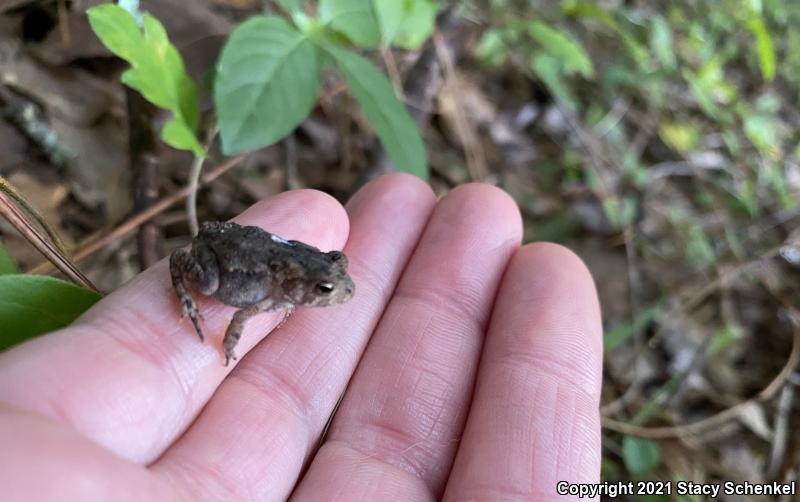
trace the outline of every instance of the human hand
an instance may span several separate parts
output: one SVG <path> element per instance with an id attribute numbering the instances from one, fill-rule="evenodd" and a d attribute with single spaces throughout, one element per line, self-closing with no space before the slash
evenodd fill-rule
<path id="1" fill-rule="evenodd" d="M 387 175 L 362 188 L 344 210 L 329 196 L 310 190 L 289 192 L 253 206 L 236 220 L 329 250 L 345 245 L 357 293 L 348 304 L 319 309 L 299 309 L 287 324 L 261 340 L 282 317 L 280 312 L 252 318 L 236 351 L 243 356 L 235 366 L 224 368 L 218 344 L 234 309 L 208 298 L 198 298 L 208 338 L 202 345 L 188 320 L 182 322 L 164 260 L 104 299 L 69 327 L 0 354 L 0 481 L 4 500 L 377 500 L 558 500 L 556 482 L 595 483 L 599 477 L 600 448 L 599 401 L 602 350 L 599 308 L 591 277 L 577 256 L 554 244 L 531 244 L 520 248 L 521 224 L 517 207 L 505 193 L 487 185 L 467 185 L 455 189 L 438 203 L 427 185 L 407 175 Z M 343 391 L 344 397 L 323 444 L 318 443 L 324 427 Z"/>

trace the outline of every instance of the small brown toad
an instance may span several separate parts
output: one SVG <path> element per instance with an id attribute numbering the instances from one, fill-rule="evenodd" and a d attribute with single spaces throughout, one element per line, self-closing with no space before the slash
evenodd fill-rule
<path id="1" fill-rule="evenodd" d="M 245 321 L 255 314 L 286 308 L 288 316 L 296 306 L 324 306 L 340 304 L 350 300 L 356 287 L 347 272 L 347 257 L 340 251 L 323 252 L 316 248 L 298 241 L 288 241 L 257 227 L 240 225 L 229 222 L 206 222 L 200 225 L 199 233 L 193 240 L 191 250 L 177 249 L 170 257 L 170 270 L 173 286 L 182 305 L 183 316 L 189 316 L 201 340 L 205 338 L 200 327 L 198 309 L 186 286 L 190 286 L 201 294 L 213 296 L 225 304 L 239 308 L 227 328 L 222 344 L 227 366 L 231 359 L 235 360 L 234 349 L 241 336 Z"/>

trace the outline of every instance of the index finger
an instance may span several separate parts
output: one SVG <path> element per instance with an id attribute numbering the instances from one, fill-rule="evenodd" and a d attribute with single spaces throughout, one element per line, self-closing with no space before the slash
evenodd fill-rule
<path id="1" fill-rule="evenodd" d="M 201 345 L 189 320 L 181 322 L 180 307 L 171 286 L 165 259 L 104 299 L 69 327 L 29 342 L 0 355 L 0 399 L 16 407 L 37 412 L 58 421 L 67 423 L 102 445 L 124 457 L 140 463 L 148 463 L 157 458 L 191 423 L 232 367 L 223 367 L 219 343 L 234 310 L 212 299 L 196 297 L 210 340 Z M 283 237 L 307 242 L 322 249 L 340 249 L 346 240 L 348 229 L 347 215 L 339 203 L 329 196 L 313 190 L 300 190 L 283 194 L 254 206 L 237 218 L 236 222 L 260 226 Z M 252 318 L 247 325 L 237 350 L 242 356 L 272 329 L 282 312 Z"/>

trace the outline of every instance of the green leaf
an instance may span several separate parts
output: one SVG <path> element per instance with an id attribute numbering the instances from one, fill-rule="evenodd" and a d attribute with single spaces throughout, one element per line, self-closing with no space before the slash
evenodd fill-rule
<path id="1" fill-rule="evenodd" d="M 709 235 L 705 231 L 701 225 L 692 220 L 688 225 L 685 247 L 686 259 L 690 265 L 700 269 L 708 267 L 717 262 L 715 250 Z"/>
<path id="2" fill-rule="evenodd" d="M 7 250 L 4 245 L 0 241 L 0 275 L 11 274 L 15 274 L 18 270 L 12 258 Z"/>
<path id="3" fill-rule="evenodd" d="M 622 444 L 622 454 L 625 465 L 629 472 L 636 476 L 643 476 L 652 470 L 660 462 L 660 450 L 657 444 L 650 440 L 631 436 L 624 436 Z"/>
<path id="4" fill-rule="evenodd" d="M 573 112 L 578 109 L 578 102 L 564 83 L 562 79 L 561 62 L 557 57 L 546 53 L 538 53 L 533 55 L 530 64 L 531 71 L 540 79 L 550 91 L 558 102 Z"/>
<path id="5" fill-rule="evenodd" d="M 592 65 L 588 55 L 579 43 L 563 33 L 548 26 L 540 22 L 531 22 L 528 26 L 528 32 L 530 36 L 536 40 L 547 53 L 559 59 L 566 74 L 578 73 L 587 78 L 592 77 L 594 73 Z"/>
<path id="6" fill-rule="evenodd" d="M 488 29 L 482 36 L 475 50 L 475 56 L 483 63 L 491 67 L 498 67 L 506 61 L 509 53 L 509 48 L 503 37 L 503 32 L 498 29 Z"/>
<path id="7" fill-rule="evenodd" d="M 595 2 L 566 2 L 563 8 L 565 14 L 577 17 L 586 17 L 592 19 L 614 31 L 622 40 L 630 55 L 641 69 L 645 71 L 651 71 L 651 66 L 649 63 L 647 50 L 607 12 Z"/>
<path id="8" fill-rule="evenodd" d="M 423 179 L 427 179 L 428 173 L 425 148 L 418 129 L 403 103 L 398 100 L 388 79 L 366 59 L 356 54 L 329 44 L 321 46 L 334 58 L 343 74 L 353 94 L 360 103 L 397 170 L 413 174 Z"/>
<path id="9" fill-rule="evenodd" d="M 744 328 L 737 322 L 733 320 L 726 322 L 724 326 L 718 329 L 714 335 L 711 343 L 707 350 L 708 355 L 714 356 L 719 354 L 727 349 L 735 343 L 743 338 L 744 334 Z"/>
<path id="10" fill-rule="evenodd" d="M 753 143 L 762 155 L 775 159 L 780 158 L 780 141 L 782 138 L 779 129 L 780 122 L 777 117 L 758 113 L 757 111 L 750 113 L 743 113 L 742 118 L 745 134 L 749 140 Z"/>
<path id="11" fill-rule="evenodd" d="M 0 326 L 4 327 L 0 333 L 0 351 L 28 339 L 68 325 L 101 298 L 100 294 L 48 276 L 26 275 L 1 275 L 0 280 Z"/>
<path id="12" fill-rule="evenodd" d="M 635 201 L 630 197 L 619 198 L 618 196 L 613 195 L 605 198 L 602 202 L 602 206 L 609 221 L 615 228 L 623 228 L 632 223 L 636 215 L 636 208 Z"/>
<path id="13" fill-rule="evenodd" d="M 753 15 L 748 21 L 748 26 L 756 39 L 756 49 L 760 65 L 762 75 L 765 80 L 770 81 L 775 77 L 776 57 L 772 38 L 764 22 L 763 18 L 757 15 Z"/>
<path id="14" fill-rule="evenodd" d="M 688 122 L 678 122 L 666 120 L 659 125 L 658 133 L 662 141 L 674 150 L 683 154 L 687 154 L 698 146 L 702 133 L 699 127 L 692 123 Z"/>
<path id="15" fill-rule="evenodd" d="M 175 149 L 191 151 L 199 156 L 203 156 L 203 151 L 195 152 L 197 144 L 197 138 L 194 132 L 187 127 L 186 123 L 173 117 L 173 118 L 164 125 L 162 129 L 161 134 L 163 141 Z"/>
<path id="16" fill-rule="evenodd" d="M 320 85 L 319 64 L 316 50 L 307 37 L 280 18 L 259 16 L 240 24 L 227 41 L 217 66 L 214 94 L 223 149 L 227 155 L 268 146 L 288 135 L 307 117 L 316 101 Z"/>
<path id="17" fill-rule="evenodd" d="M 379 45 L 381 38 L 379 26 L 373 10 L 372 0 L 321 0 L 319 6 L 319 20 L 333 31 L 340 33 L 357 45 L 366 48 L 374 48 Z"/>
<path id="18" fill-rule="evenodd" d="M 627 321 L 622 323 L 615 328 L 606 332 L 603 337 L 604 351 L 608 352 L 613 350 L 630 340 L 636 332 L 642 329 L 654 320 L 660 309 L 660 305 L 652 305 L 637 314 L 636 318 L 631 321 Z"/>
<path id="19" fill-rule="evenodd" d="M 686 80 L 702 111 L 712 118 L 728 124 L 732 118 L 729 110 L 721 108 L 718 104 L 728 105 L 736 100 L 737 87 L 725 79 L 724 63 L 722 57 L 714 56 L 705 63 L 695 73 L 686 67 L 682 71 L 682 76 Z"/>
<path id="20" fill-rule="evenodd" d="M 394 45 L 409 49 L 419 48 L 430 36 L 434 28 L 435 20 L 439 7 L 438 2 L 433 0 L 372 0 L 374 5 L 374 11 L 381 29 L 382 41 L 384 46 Z"/>
<path id="21" fill-rule="evenodd" d="M 653 19 L 650 37 L 650 43 L 654 52 L 664 68 L 670 69 L 674 69 L 677 65 L 670 26 L 663 16 L 657 15 Z"/>
<path id="22" fill-rule="evenodd" d="M 136 90 L 154 105 L 172 112 L 174 122 L 180 122 L 189 135 L 178 142 L 171 133 L 173 127 L 165 134 L 162 129 L 162 138 L 169 144 L 191 152 L 197 156 L 205 156 L 205 152 L 196 135 L 200 118 L 197 93 L 194 83 L 186 72 L 181 56 L 173 44 L 169 42 L 165 29 L 158 20 L 147 14 L 142 15 L 142 29 L 140 29 L 134 16 L 123 8 L 113 4 L 104 4 L 90 8 L 87 12 L 92 29 L 111 52 L 128 62 L 132 66 L 122 76 L 123 83 Z"/>

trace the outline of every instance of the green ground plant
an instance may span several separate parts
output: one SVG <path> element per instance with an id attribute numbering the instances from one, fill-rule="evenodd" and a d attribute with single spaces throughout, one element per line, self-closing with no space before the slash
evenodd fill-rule
<path id="1" fill-rule="evenodd" d="M 216 118 L 224 153 L 230 155 L 265 147 L 285 138 L 307 117 L 316 103 L 320 90 L 322 68 L 328 66 L 336 68 L 343 76 L 398 170 L 409 172 L 423 178 L 428 176 L 425 151 L 419 131 L 405 107 L 398 99 L 388 78 L 368 60 L 352 48 L 377 49 L 395 46 L 412 48 L 420 45 L 431 33 L 438 3 L 428 0 L 393 2 L 378 0 L 320 0 L 316 16 L 308 15 L 299 1 L 281 0 L 287 18 L 276 16 L 255 16 L 241 24 L 231 33 L 214 70 L 214 98 Z M 205 152 L 198 137 L 199 114 L 196 87 L 186 72 L 178 50 L 171 44 L 161 23 L 132 5 L 105 4 L 88 9 L 91 27 L 109 50 L 132 65 L 122 76 L 123 83 L 140 92 L 151 103 L 172 113 L 172 118 L 161 131 L 162 139 L 173 148 L 191 151 L 195 156 L 204 157 Z"/>

